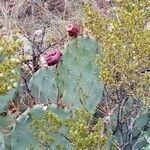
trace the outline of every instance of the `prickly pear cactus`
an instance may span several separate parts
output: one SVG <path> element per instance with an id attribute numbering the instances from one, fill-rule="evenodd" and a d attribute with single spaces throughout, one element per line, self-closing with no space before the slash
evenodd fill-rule
<path id="1" fill-rule="evenodd" d="M 39 150 L 38 147 L 38 143 L 35 138 L 34 138 L 30 132 L 29 127 L 30 122 L 31 124 L 31 118 L 28 113 L 24 112 L 25 113 L 21 116 L 20 117 L 16 122 L 16 124 L 11 134 L 11 149 L 14 150 L 25 150 L 29 148 L 31 146 L 29 145 L 34 145 L 34 147 L 38 150 Z M 27 111 L 29 111 L 28 109 Z"/>
<path id="2" fill-rule="evenodd" d="M 4 112 L 0 114 L 0 141 L 1 139 L 0 143 L 1 142 L 0 146 L 0 150 L 3 150 L 4 147 L 4 150 L 10 150 L 11 148 L 11 144 L 10 146 L 11 140 L 10 134 L 12 133 L 12 129 L 14 126 L 15 118 L 16 118 L 15 116 L 8 113 L 4 113 Z"/>
<path id="3" fill-rule="evenodd" d="M 27 150 L 30 146 L 34 147 L 34 149 L 40 150 L 40 144 L 36 138 L 34 135 L 33 137 L 30 127 L 32 120 L 33 122 L 32 117 L 34 115 L 38 117 L 38 118 L 42 118 L 42 117 L 46 111 L 49 112 L 51 112 L 58 116 L 62 118 L 65 118 L 71 115 L 71 112 L 60 108 L 57 108 L 57 105 L 53 104 L 46 106 L 42 105 L 36 105 L 32 108 L 29 108 L 17 119 L 16 124 L 11 135 L 11 149 L 14 150 Z M 71 150 L 71 143 L 66 140 L 65 137 L 58 133 L 54 133 L 56 134 L 52 134 L 54 139 L 54 140 L 49 146 L 50 149 L 54 150 L 56 149 L 56 145 L 63 144 L 67 147 L 66 150 Z M 67 130 L 62 127 L 60 130 L 61 133 L 65 135 L 66 135 Z M 42 134 L 42 130 L 44 130 L 44 126 L 41 126 L 39 132 L 38 130 L 38 134 L 40 131 Z M 35 125 L 40 125 L 40 123 L 43 125 L 43 123 L 40 119 L 38 124 Z M 50 126 L 50 124 L 47 125 Z M 50 133 L 49 137 L 51 135 Z"/>
<path id="4" fill-rule="evenodd" d="M 98 73 L 99 69 L 95 63 L 96 56 L 98 52 L 98 45 L 95 39 L 87 37 L 77 37 L 68 43 L 64 49 L 64 53 L 58 66 L 57 71 L 57 79 L 56 79 L 59 91 L 59 97 L 61 98 L 60 101 L 64 103 L 66 105 L 72 106 L 76 108 L 81 106 L 82 105 L 86 106 L 87 110 L 94 111 L 98 101 L 100 100 L 102 94 L 103 86 L 102 82 L 98 81 L 97 78 Z"/>
<path id="5" fill-rule="evenodd" d="M 139 115 L 135 117 L 134 116 L 130 116 L 132 122 L 131 127 L 132 131 L 131 132 L 127 131 L 129 130 L 126 125 L 126 122 L 123 122 L 120 126 L 120 130 L 124 131 L 121 133 L 122 135 L 121 137 L 120 132 L 121 131 L 117 131 L 113 136 L 111 136 L 108 142 L 107 148 L 108 150 L 112 150 L 112 147 L 116 147 L 117 150 L 116 143 L 117 145 L 120 143 L 120 139 L 121 139 L 127 143 L 129 143 L 129 144 L 125 144 L 127 145 L 122 149 L 127 150 L 131 149 L 136 150 L 144 150 L 144 148 L 148 143 L 148 141 L 146 139 L 146 135 L 150 136 L 149 135 L 150 131 L 150 109 L 145 107 L 143 110 L 139 111 Z M 125 107 L 124 105 L 124 110 L 126 110 L 126 116 L 129 115 L 129 110 L 131 110 L 131 106 L 132 108 L 135 104 L 135 99 L 131 99 L 131 97 L 126 103 Z M 113 115 L 109 117 L 110 124 L 109 127 L 110 130 L 114 131 L 114 129 L 118 126 L 114 125 L 117 123 L 117 115 Z M 130 144 L 130 142 L 131 139 L 129 135 L 132 134 L 132 144 Z M 112 127 L 113 125 L 113 129 Z"/>
<path id="6" fill-rule="evenodd" d="M 57 88 L 55 80 L 55 73 L 53 69 L 47 68 L 43 68 L 45 69 L 41 69 L 33 75 L 29 83 L 29 86 L 32 94 L 38 101 L 43 102 L 47 102 L 48 100 L 55 101 L 56 101 L 57 93 Z"/>

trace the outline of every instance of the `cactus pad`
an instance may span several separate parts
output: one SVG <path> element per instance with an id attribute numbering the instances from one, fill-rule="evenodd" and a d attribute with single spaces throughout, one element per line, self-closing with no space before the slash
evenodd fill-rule
<path id="1" fill-rule="evenodd" d="M 69 42 L 66 46 L 64 50 L 64 54 L 62 57 L 57 69 L 57 82 L 59 90 L 59 96 L 63 98 L 62 99 L 63 103 L 66 105 L 72 106 L 76 108 L 80 107 L 82 105 L 86 106 L 87 110 L 94 111 L 98 101 L 100 100 L 102 94 L 103 86 L 102 82 L 101 82 L 97 80 L 97 76 L 99 71 L 99 69 L 95 63 L 96 56 L 98 52 L 98 45 L 95 39 L 87 37 L 78 37 Z"/>

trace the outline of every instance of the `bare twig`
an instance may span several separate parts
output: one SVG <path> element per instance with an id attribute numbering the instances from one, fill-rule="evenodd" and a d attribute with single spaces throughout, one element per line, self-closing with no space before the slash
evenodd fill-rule
<path id="1" fill-rule="evenodd" d="M 45 34 L 46 26 L 44 26 L 42 33 L 42 37 L 39 45 L 40 49 L 40 53 L 42 50 L 42 49 L 44 41 Z"/>
<path id="2" fill-rule="evenodd" d="M 36 99 L 32 96 L 31 91 L 29 88 L 26 78 L 22 76 L 22 78 L 24 82 L 24 84 L 26 88 L 28 94 L 32 99 L 32 100 Z"/>

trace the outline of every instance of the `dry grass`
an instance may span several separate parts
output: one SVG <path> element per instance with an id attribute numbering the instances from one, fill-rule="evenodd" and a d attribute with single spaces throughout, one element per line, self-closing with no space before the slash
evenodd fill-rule
<path id="1" fill-rule="evenodd" d="M 74 21 L 77 22 L 81 20 L 80 13 L 81 8 L 81 4 L 79 3 L 72 3 L 71 1 L 67 0 L 49 0 L 48 2 L 44 2 L 41 0 L 37 0 L 36 4 L 34 6 L 34 20 L 35 28 L 36 30 L 41 29 L 44 25 L 48 27 L 52 31 L 56 31 L 55 35 L 59 36 L 59 34 L 63 34 L 65 27 L 66 23 Z M 32 15 L 31 14 L 31 0 L 12 0 L 6 1 L 2 0 L 1 2 L 0 0 L 0 26 L 3 27 L 4 31 L 8 31 L 13 32 L 14 30 L 18 30 L 20 29 L 24 31 L 22 32 L 30 33 L 32 24 L 31 19 Z"/>
<path id="2" fill-rule="evenodd" d="M 84 24 L 83 15 L 83 4 L 84 0 L 34 0 L 36 2 L 33 7 L 32 2 L 33 0 L 1 0 L 0 3 L 0 34 L 10 34 L 14 33 L 19 32 L 22 34 L 28 35 L 31 38 L 33 34 L 36 30 L 41 30 L 45 25 L 46 27 L 45 42 L 44 42 L 47 46 L 47 43 L 52 43 L 66 36 L 65 28 L 68 23 L 73 22 L 83 25 Z M 95 8 L 95 9 L 99 10 L 103 13 L 106 14 L 110 4 L 104 0 L 85 0 L 92 4 Z M 34 8 L 34 19 L 32 12 Z M 33 26 L 34 24 L 34 28 L 33 30 Z"/>

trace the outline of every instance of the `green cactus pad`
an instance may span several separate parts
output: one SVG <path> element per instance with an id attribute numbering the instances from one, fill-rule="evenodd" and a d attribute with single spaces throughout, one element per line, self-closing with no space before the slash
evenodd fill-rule
<path id="1" fill-rule="evenodd" d="M 4 112 L 5 110 L 6 112 L 9 106 L 9 102 L 12 100 L 15 100 L 16 97 L 19 89 L 19 86 L 17 86 L 17 87 L 12 89 L 12 90 L 9 91 L 7 95 L 0 95 L 0 103 L 1 101 L 0 108 L 0 113 Z"/>
<path id="2" fill-rule="evenodd" d="M 96 106 L 102 95 L 103 85 L 97 78 L 99 70 L 98 66 L 95 63 L 96 56 L 98 53 L 98 45 L 95 39 L 87 37 L 78 37 L 69 42 L 66 46 L 64 50 L 64 54 L 62 57 L 57 69 L 57 83 L 59 91 L 59 97 L 63 96 L 62 99 L 64 104 L 76 108 L 80 107 L 81 105 L 85 105 L 88 110 L 90 111 L 94 111 Z"/>
<path id="3" fill-rule="evenodd" d="M 32 95 L 39 101 L 42 102 L 47 102 L 48 100 L 55 101 L 56 101 L 57 95 L 57 87 L 55 81 L 55 74 L 53 70 L 49 68 L 43 68 L 45 69 L 41 69 L 33 75 L 29 83 L 29 86 L 31 90 Z"/>
<path id="4" fill-rule="evenodd" d="M 3 148 L 6 150 L 10 150 L 11 148 L 10 142 L 11 140 L 10 134 L 12 133 L 14 125 L 15 120 L 15 116 L 8 113 L 7 114 L 1 113 L 0 116 L 0 132 L 1 130 L 0 135 L 0 142 L 1 142 L 0 146 L 0 150 L 3 150 Z"/>
<path id="5" fill-rule="evenodd" d="M 0 150 L 5 150 L 5 143 L 4 138 L 2 133 L 0 133 L 0 144 L 1 142 L 0 146 Z"/>
<path id="6" fill-rule="evenodd" d="M 36 139 L 35 139 L 30 130 L 30 125 L 32 121 L 32 115 L 34 115 L 40 118 L 41 117 L 42 117 L 45 111 L 52 112 L 58 116 L 64 118 L 65 118 L 71 114 L 72 113 L 68 111 L 57 107 L 55 104 L 50 104 L 52 105 L 45 106 L 41 104 L 42 105 L 36 105 L 32 108 L 28 108 L 21 116 L 20 115 L 16 122 L 16 126 L 15 126 L 13 131 L 11 135 L 11 146 L 12 150 L 25 150 L 29 149 L 30 145 L 31 146 L 35 148 L 33 149 L 40 150 L 40 145 Z M 71 150 L 71 144 L 60 134 L 55 134 L 54 137 L 55 141 L 50 145 L 51 149 L 55 150 L 56 149 L 56 145 L 62 144 L 66 144 L 65 145 L 66 150 Z M 60 129 L 61 133 L 66 134 L 66 128 L 64 129 Z M 46 110 L 45 108 L 46 106 Z"/>

